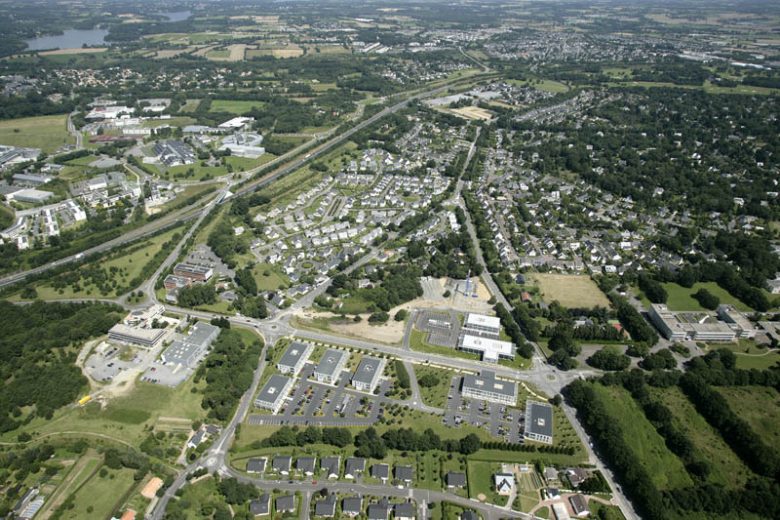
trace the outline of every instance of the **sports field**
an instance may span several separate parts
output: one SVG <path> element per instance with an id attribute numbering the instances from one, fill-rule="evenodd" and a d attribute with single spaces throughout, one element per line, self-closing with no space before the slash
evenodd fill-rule
<path id="1" fill-rule="evenodd" d="M 534 274 L 530 278 L 538 285 L 541 297 L 546 302 L 558 301 L 563 307 L 572 308 L 592 308 L 597 306 L 609 307 L 610 303 L 606 296 L 589 277 L 582 275 L 548 274 Z"/>
<path id="2" fill-rule="evenodd" d="M 52 116 L 46 116 L 23 118 L 0 121 L 0 144 L 22 147 L 40 148 L 44 153 L 50 153 L 65 145 L 73 142 L 72 137 L 68 134 L 66 126 L 67 116 L 63 115 L 56 115 Z"/>

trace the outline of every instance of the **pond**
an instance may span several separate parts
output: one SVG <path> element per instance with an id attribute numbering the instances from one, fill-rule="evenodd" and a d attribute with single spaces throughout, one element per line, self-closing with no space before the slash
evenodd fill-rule
<path id="1" fill-rule="evenodd" d="M 84 45 L 97 46 L 101 45 L 105 43 L 105 37 L 109 30 L 96 28 L 87 30 L 73 29 L 65 30 L 61 35 L 49 35 L 27 40 L 28 50 L 42 50 L 55 49 L 80 48 Z"/>

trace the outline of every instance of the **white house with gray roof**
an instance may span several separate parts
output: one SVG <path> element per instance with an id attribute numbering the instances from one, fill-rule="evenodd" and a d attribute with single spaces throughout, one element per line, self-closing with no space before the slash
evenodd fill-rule
<path id="1" fill-rule="evenodd" d="M 296 376 L 300 371 L 308 359 L 313 349 L 312 345 L 305 343 L 295 341 L 290 344 L 277 364 L 277 368 L 281 373 Z"/>
<path id="2" fill-rule="evenodd" d="M 274 373 L 258 395 L 255 401 L 255 406 L 270 410 L 275 414 L 279 411 L 293 384 L 293 378 L 285 377 Z"/>
<path id="3" fill-rule="evenodd" d="M 314 371 L 314 375 L 318 382 L 333 384 L 337 382 L 340 375 L 345 366 L 349 356 L 347 352 L 332 349 L 328 349 L 325 353 Z"/>

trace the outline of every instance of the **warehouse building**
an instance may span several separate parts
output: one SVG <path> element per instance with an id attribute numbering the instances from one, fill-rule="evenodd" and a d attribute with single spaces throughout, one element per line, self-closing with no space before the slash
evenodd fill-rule
<path id="1" fill-rule="evenodd" d="M 207 266 L 188 263 L 179 263 L 174 267 L 173 274 L 180 277 L 187 278 L 193 281 L 200 281 L 204 282 L 209 280 L 213 275 L 213 268 Z"/>
<path id="2" fill-rule="evenodd" d="M 517 388 L 515 383 L 496 379 L 495 372 L 485 370 L 478 376 L 471 374 L 464 374 L 461 389 L 463 397 L 494 402 L 511 406 L 515 406 L 517 399 Z"/>
<path id="3" fill-rule="evenodd" d="M 376 387 L 378 383 L 385 366 L 385 360 L 368 356 L 364 356 L 361 360 L 356 370 L 351 379 L 351 383 L 354 388 L 360 391 L 372 393 Z"/>
<path id="4" fill-rule="evenodd" d="M 165 364 L 178 365 L 189 368 L 194 367 L 205 354 L 212 343 L 219 336 L 220 328 L 203 322 L 197 322 L 191 327 L 188 335 L 174 341 L 162 354 L 161 359 Z"/>
<path id="5" fill-rule="evenodd" d="M 276 374 L 273 374 L 265 385 L 255 400 L 255 406 L 269 410 L 276 414 L 278 413 L 295 380 L 291 378 Z"/>
<path id="6" fill-rule="evenodd" d="M 524 438 L 546 444 L 553 444 L 553 408 L 549 404 L 536 401 L 528 400 L 526 404 Z"/>

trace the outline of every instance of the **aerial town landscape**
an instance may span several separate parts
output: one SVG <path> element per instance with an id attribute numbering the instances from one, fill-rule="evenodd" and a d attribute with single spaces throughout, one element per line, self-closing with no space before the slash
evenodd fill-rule
<path id="1" fill-rule="evenodd" d="M 0 390 L 0 519 L 57 520 L 454 519 L 751 520 L 780 518 L 780 4 L 771 1 L 507 0 L 0 0 Z"/>

